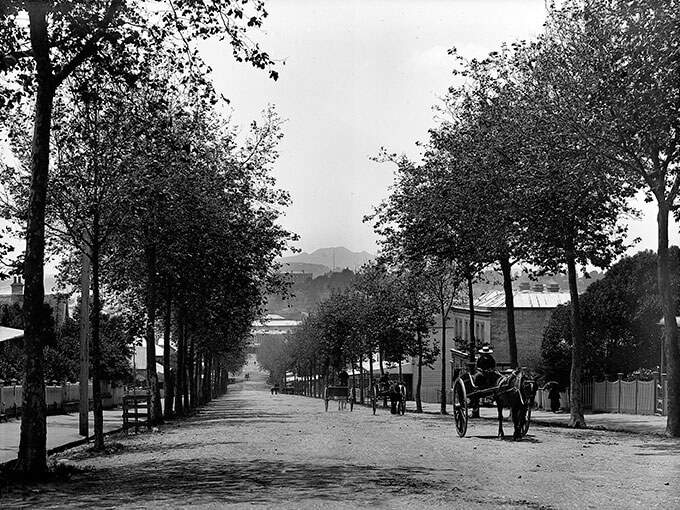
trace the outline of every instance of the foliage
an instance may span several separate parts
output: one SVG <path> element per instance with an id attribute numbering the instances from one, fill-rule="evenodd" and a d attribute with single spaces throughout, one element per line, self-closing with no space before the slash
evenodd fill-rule
<path id="1" fill-rule="evenodd" d="M 657 256 L 652 252 L 646 251 L 624 258 L 611 267 L 602 279 L 590 285 L 581 297 L 585 342 L 583 371 L 585 377 L 601 378 L 619 373 L 630 374 L 641 368 L 653 369 L 660 363 L 661 329 L 658 323 L 662 315 L 657 280 Z M 571 345 L 569 305 L 562 305 L 554 312 L 544 334 L 542 349 L 542 372 L 547 380 L 556 380 L 567 386 L 569 366 L 564 357 Z M 675 311 L 680 311 L 680 283 L 677 276 L 680 266 L 680 250 L 673 246 L 670 259 L 673 277 L 672 283 Z"/>

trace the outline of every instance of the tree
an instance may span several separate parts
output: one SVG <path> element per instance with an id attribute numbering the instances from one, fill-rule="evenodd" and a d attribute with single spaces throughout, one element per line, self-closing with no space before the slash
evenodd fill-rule
<path id="1" fill-rule="evenodd" d="M 619 373 L 630 374 L 640 369 L 652 369 L 660 363 L 661 341 L 659 323 L 662 311 L 657 282 L 657 256 L 654 252 L 646 251 L 622 259 L 612 266 L 601 280 L 592 283 L 580 297 L 585 341 L 583 372 L 586 377 L 599 377 Z M 569 326 L 569 308 L 566 304 L 555 311 L 545 332 L 542 349 L 543 369 L 547 379 L 554 379 L 566 384 L 562 377 L 564 373 L 563 360 L 558 359 L 564 348 L 571 346 L 571 334 Z M 671 273 L 677 275 L 680 253 L 677 247 L 672 247 L 670 251 Z M 679 284 L 677 276 L 670 279 L 675 310 L 679 310 L 680 297 L 678 293 Z"/>
<path id="2" fill-rule="evenodd" d="M 550 32 L 559 41 L 561 57 L 556 62 L 576 86 L 570 99 L 577 98 L 585 104 L 584 115 L 572 121 L 572 127 L 586 143 L 627 172 L 634 184 L 644 190 L 647 197 L 656 202 L 658 210 L 658 286 L 663 308 L 665 349 L 668 357 L 668 417 L 666 435 L 680 437 L 680 349 L 670 286 L 668 233 L 670 213 L 677 210 L 678 192 L 680 188 L 680 140 L 678 136 L 680 117 L 676 98 L 680 92 L 680 83 L 677 79 L 680 62 L 680 49 L 677 44 L 680 16 L 677 3 L 646 0 L 636 2 L 599 0 L 585 3 L 567 2 L 562 9 L 554 11 L 549 24 Z"/>
<path id="3" fill-rule="evenodd" d="M 25 290 L 24 297 L 26 370 L 23 388 L 22 422 L 19 454 L 15 469 L 25 475 L 39 476 L 46 471 L 46 431 L 43 354 L 45 319 L 42 312 L 45 233 L 45 209 L 48 186 L 51 124 L 55 93 L 67 77 L 86 61 L 95 57 L 99 68 L 132 80 L 144 52 L 141 48 L 145 43 L 156 49 L 164 37 L 179 28 L 184 41 L 224 34 L 230 41 L 237 59 L 249 61 L 258 67 L 267 67 L 271 62 L 268 55 L 257 48 L 248 46 L 244 26 L 237 23 L 245 14 L 241 7 L 233 8 L 230 1 L 202 4 L 181 0 L 174 3 L 171 10 L 160 17 L 160 25 L 151 25 L 151 15 L 145 11 L 146 4 L 129 4 L 123 0 L 114 0 L 94 5 L 90 2 L 34 1 L 13 0 L 4 3 L 0 11 L 0 72 L 8 73 L 23 86 L 23 93 L 35 93 L 34 126 L 30 170 L 30 197 L 28 207 L 24 269 Z M 251 3 L 256 13 L 247 20 L 247 26 L 259 26 L 266 12 L 261 1 Z M 15 88 L 2 88 L 2 106 L 17 102 L 22 96 Z M 24 24 L 23 11 L 28 14 L 28 24 Z"/>

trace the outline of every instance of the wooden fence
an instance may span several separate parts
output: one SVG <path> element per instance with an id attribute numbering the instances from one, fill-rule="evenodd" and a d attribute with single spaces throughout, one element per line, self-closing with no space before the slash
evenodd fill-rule
<path id="1" fill-rule="evenodd" d="M 48 414 L 58 414 L 66 412 L 72 412 L 77 410 L 80 397 L 80 383 L 66 383 L 62 385 L 54 385 L 46 384 L 45 389 L 45 397 Z M 22 401 L 22 386 L 15 383 L 5 384 L 0 382 L 0 413 L 9 416 L 17 416 L 21 413 Z M 101 382 L 102 405 L 106 409 L 114 408 L 121 405 L 124 389 L 120 387 L 114 387 L 108 382 Z M 92 400 L 92 382 L 88 386 L 90 405 Z"/>
<path id="2" fill-rule="evenodd" d="M 583 407 L 594 412 L 601 412 L 648 415 L 667 415 L 667 379 L 666 374 L 655 373 L 653 380 L 643 381 L 636 379 L 632 381 L 623 381 L 623 374 L 618 374 L 615 381 L 594 381 L 582 384 L 582 397 Z M 550 405 L 547 396 L 547 391 L 539 390 L 536 398 L 539 408 L 549 409 Z M 560 402 L 561 408 L 569 410 L 570 404 L 568 390 L 560 394 Z"/>

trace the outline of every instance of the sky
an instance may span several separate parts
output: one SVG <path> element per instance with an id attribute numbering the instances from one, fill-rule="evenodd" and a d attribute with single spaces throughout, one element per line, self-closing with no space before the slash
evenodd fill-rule
<path id="1" fill-rule="evenodd" d="M 271 103 L 285 120 L 279 159 L 273 172 L 279 187 L 291 193 L 292 202 L 280 224 L 301 236 L 295 246 L 307 252 L 326 247 L 343 246 L 353 251 L 378 252 L 373 226 L 361 220 L 387 197 L 394 177 L 394 165 L 370 160 L 384 147 L 390 152 L 418 157 L 417 141 L 427 141 L 427 130 L 435 125 L 434 107 L 452 83 L 453 58 L 446 51 L 455 46 L 464 57 L 483 57 L 503 44 L 534 37 L 541 32 L 546 13 L 544 0 L 268 0 L 268 16 L 261 31 L 252 36 L 273 58 L 286 63 L 277 67 L 281 77 L 274 83 L 265 72 L 235 62 L 224 42 L 205 45 L 201 53 L 213 68 L 216 88 L 231 101 L 234 123 L 245 126 Z M 642 238 L 636 249 L 656 249 L 654 206 L 647 206 L 644 221 L 630 222 L 631 238 Z"/>
<path id="2" fill-rule="evenodd" d="M 418 157 L 417 141 L 427 141 L 427 130 L 435 125 L 434 107 L 452 83 L 453 60 L 446 51 L 455 46 L 463 57 L 483 57 L 506 42 L 532 38 L 541 32 L 546 13 L 543 0 L 266 0 L 269 15 L 261 30 L 250 33 L 253 39 L 278 62 L 279 79 L 275 83 L 265 72 L 235 61 L 227 44 L 215 42 L 201 46 L 202 55 L 214 70 L 215 88 L 231 101 L 233 123 L 244 126 L 261 117 L 261 112 L 271 103 L 285 120 L 279 158 L 273 172 L 279 187 L 291 193 L 292 202 L 279 222 L 301 238 L 293 245 L 307 252 L 326 247 L 344 246 L 352 251 L 376 253 L 379 247 L 371 225 L 361 220 L 388 196 L 394 176 L 394 165 L 371 161 L 383 147 L 392 152 Z M 642 238 L 636 249 L 657 249 L 654 204 L 643 206 L 646 213 L 643 221 L 630 222 L 631 238 Z M 680 244 L 677 226 L 671 226 L 671 244 Z"/>

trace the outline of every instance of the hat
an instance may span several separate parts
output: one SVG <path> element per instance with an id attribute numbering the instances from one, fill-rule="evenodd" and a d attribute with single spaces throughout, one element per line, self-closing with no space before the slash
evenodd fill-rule
<path id="1" fill-rule="evenodd" d="M 489 344 L 490 343 L 484 343 L 481 349 L 478 350 L 478 353 L 483 354 L 489 353 L 493 353 L 493 348 L 492 350 Z"/>

